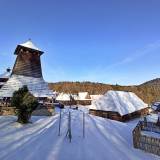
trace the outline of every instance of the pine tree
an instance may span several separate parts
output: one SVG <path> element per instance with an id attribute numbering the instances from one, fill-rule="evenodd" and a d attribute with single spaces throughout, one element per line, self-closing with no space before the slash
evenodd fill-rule
<path id="1" fill-rule="evenodd" d="M 16 107 L 16 113 L 18 117 L 17 121 L 20 123 L 28 123 L 32 113 L 36 108 L 38 106 L 38 102 L 36 98 L 30 93 L 27 87 L 28 86 L 23 86 L 23 87 L 19 89 L 20 90 L 14 92 L 13 95 L 11 102 L 11 105 L 15 107 Z"/>

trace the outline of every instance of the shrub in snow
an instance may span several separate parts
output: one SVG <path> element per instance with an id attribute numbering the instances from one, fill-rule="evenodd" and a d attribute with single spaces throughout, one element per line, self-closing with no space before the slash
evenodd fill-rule
<path id="1" fill-rule="evenodd" d="M 36 108 L 38 106 L 38 102 L 36 98 L 30 93 L 27 87 L 28 86 L 23 86 L 23 87 L 19 89 L 20 90 L 14 92 L 13 95 L 11 103 L 12 106 L 16 107 L 16 113 L 18 117 L 18 120 L 16 120 L 20 123 L 28 123 L 32 113 Z"/>

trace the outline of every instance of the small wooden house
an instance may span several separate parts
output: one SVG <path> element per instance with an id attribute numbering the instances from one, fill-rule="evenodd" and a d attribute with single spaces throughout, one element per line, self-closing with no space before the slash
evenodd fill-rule
<path id="1" fill-rule="evenodd" d="M 11 69 L 9 68 L 7 68 L 6 72 L 2 74 L 0 74 L 0 88 L 7 82 L 11 74 Z"/>
<path id="2" fill-rule="evenodd" d="M 151 106 L 151 108 L 152 108 L 154 112 L 160 112 L 160 101 L 156 101 L 158 102 L 154 102 Z"/>
<path id="3" fill-rule="evenodd" d="M 145 115 L 149 113 L 149 108 L 147 104 L 146 104 L 138 97 L 134 93 L 130 92 L 122 91 L 109 91 L 103 96 L 102 96 L 98 99 L 92 101 L 92 104 L 90 108 L 89 113 L 94 115 L 102 117 L 120 121 L 126 121 L 136 117 L 141 117 L 139 116 Z"/>
<path id="4" fill-rule="evenodd" d="M 91 105 L 91 98 L 88 92 L 79 92 L 78 95 L 77 99 L 78 97 L 77 101 L 77 104 L 84 105 Z"/>
<path id="5" fill-rule="evenodd" d="M 56 101 L 63 104 L 64 105 L 90 105 L 91 103 L 91 99 L 89 94 L 87 93 L 89 92 L 79 92 L 77 95 L 73 94 L 64 93 L 60 93 L 56 98 Z"/>
<path id="6" fill-rule="evenodd" d="M 75 95 L 64 93 L 63 92 L 61 93 L 56 97 L 56 101 L 64 105 L 75 105 L 78 103 L 76 102 L 77 96 Z"/>

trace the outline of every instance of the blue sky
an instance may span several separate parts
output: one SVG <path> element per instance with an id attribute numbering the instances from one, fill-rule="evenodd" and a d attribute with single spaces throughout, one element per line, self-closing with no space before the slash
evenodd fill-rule
<path id="1" fill-rule="evenodd" d="M 42 57 L 43 73 L 45 80 L 52 82 L 63 81 L 90 81 L 126 85 L 143 83 L 145 81 L 155 78 L 160 77 L 160 19 L 160 0 L 74 0 L 29 0 L 25 1 L 19 0 L 0 0 L 0 72 L 4 72 L 6 67 L 12 67 L 16 58 L 13 54 L 17 44 L 22 43 L 31 38 L 34 43 L 46 53 Z"/>

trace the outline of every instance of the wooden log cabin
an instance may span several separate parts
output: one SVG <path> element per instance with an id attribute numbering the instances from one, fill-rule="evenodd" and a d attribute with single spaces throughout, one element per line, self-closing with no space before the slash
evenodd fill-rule
<path id="1" fill-rule="evenodd" d="M 149 108 L 147 104 L 146 104 L 138 97 L 133 93 L 132 92 L 120 91 L 108 91 L 106 94 L 98 99 L 92 101 L 92 104 L 90 108 L 89 113 L 93 115 L 111 119 L 124 122 L 134 118 L 149 114 Z"/>
<path id="2" fill-rule="evenodd" d="M 73 94 L 61 93 L 56 97 L 56 101 L 64 105 L 91 105 L 91 99 L 89 94 L 87 93 L 89 92 L 80 92 L 77 94 Z"/>

